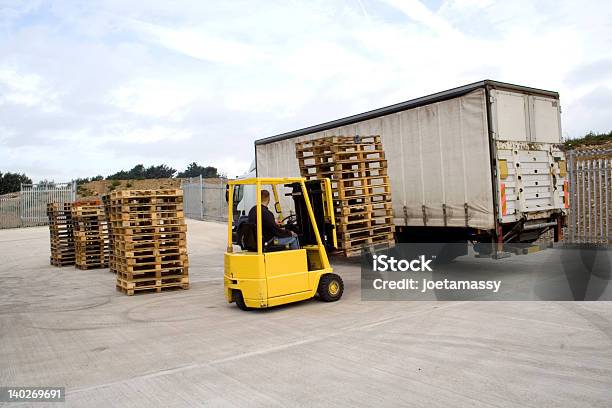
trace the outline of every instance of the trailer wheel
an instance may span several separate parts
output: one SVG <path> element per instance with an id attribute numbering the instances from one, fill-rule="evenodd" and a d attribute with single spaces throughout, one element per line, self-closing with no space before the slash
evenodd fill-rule
<path id="1" fill-rule="evenodd" d="M 339 300 L 343 294 L 344 286 L 342 279 L 336 274 L 330 273 L 322 276 L 319 283 L 318 290 L 319 298 L 326 302 L 331 302 Z"/>
<path id="2" fill-rule="evenodd" d="M 247 306 L 244 300 L 244 298 L 241 292 L 242 291 L 234 290 L 233 293 L 234 300 L 238 308 L 244 311 L 247 311 L 251 309 L 251 308 Z"/>

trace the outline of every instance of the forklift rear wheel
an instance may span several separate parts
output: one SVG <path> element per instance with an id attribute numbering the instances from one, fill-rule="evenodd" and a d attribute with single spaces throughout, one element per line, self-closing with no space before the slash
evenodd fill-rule
<path id="1" fill-rule="evenodd" d="M 326 302 L 331 302 L 339 300 L 343 294 L 344 286 L 343 282 L 340 276 L 330 273 L 322 276 L 319 283 L 318 292 L 320 299 Z"/>
<path id="2" fill-rule="evenodd" d="M 239 309 L 246 311 L 250 310 L 250 307 L 247 306 L 245 302 L 242 294 L 241 291 L 233 291 L 234 299 L 235 302 Z"/>

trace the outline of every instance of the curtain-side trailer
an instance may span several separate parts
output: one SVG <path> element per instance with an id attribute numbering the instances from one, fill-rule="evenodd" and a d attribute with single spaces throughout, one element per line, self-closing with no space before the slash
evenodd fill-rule
<path id="1" fill-rule="evenodd" d="M 555 230 L 555 240 L 561 239 L 562 229 L 568 206 L 568 187 L 565 155 L 562 149 L 559 95 L 555 92 L 487 80 L 360 114 L 255 141 L 256 171 L 259 177 L 283 177 L 300 175 L 294 143 L 326 136 L 381 135 L 387 163 L 393 204 L 393 216 L 398 242 L 432 242 L 470 241 L 480 243 L 503 243 L 532 242 L 550 229 Z"/>

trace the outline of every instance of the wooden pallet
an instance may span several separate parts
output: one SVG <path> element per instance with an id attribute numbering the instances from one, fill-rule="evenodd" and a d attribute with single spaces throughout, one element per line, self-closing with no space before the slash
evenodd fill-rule
<path id="1" fill-rule="evenodd" d="M 360 256 L 364 250 L 368 251 L 373 253 L 379 250 L 386 249 L 395 246 L 394 241 L 390 241 L 387 237 L 378 242 L 365 242 L 360 244 L 356 243 L 351 247 L 344 249 L 339 250 L 334 254 L 340 254 L 346 257 L 351 257 Z"/>
<path id="2" fill-rule="evenodd" d="M 359 217 L 353 217 L 336 219 L 337 223 L 337 227 L 336 228 L 338 232 L 346 232 L 357 229 L 368 228 L 373 228 L 379 226 L 390 226 L 392 223 L 392 215 L 373 217 L 369 215 Z"/>
<path id="3" fill-rule="evenodd" d="M 368 171 L 381 169 L 385 169 L 389 166 L 386 160 L 376 159 L 366 159 L 357 161 L 347 160 L 337 160 L 326 162 L 318 163 L 311 165 L 305 165 L 299 166 L 301 174 L 307 174 L 307 175 L 327 173 L 361 173 Z"/>
<path id="4" fill-rule="evenodd" d="M 382 202 L 378 203 L 366 202 L 362 200 L 363 202 L 344 205 L 340 207 L 335 207 L 334 210 L 337 217 L 366 214 L 372 214 L 383 215 L 392 214 L 392 202 Z"/>
<path id="5" fill-rule="evenodd" d="M 71 266 L 75 265 L 75 261 L 74 257 L 68 258 L 60 258 L 50 257 L 50 264 L 54 266 L 61 267 L 67 266 Z"/>
<path id="6" fill-rule="evenodd" d="M 119 263 L 126 266 L 136 267 L 141 266 L 156 266 L 156 269 L 163 269 L 165 265 L 169 264 L 183 266 L 188 266 L 188 258 L 187 254 L 174 254 L 151 255 L 145 254 L 138 254 L 131 256 L 119 256 Z"/>
<path id="7" fill-rule="evenodd" d="M 362 176 L 357 172 L 353 177 L 349 172 L 342 177 L 334 178 L 330 179 L 333 188 L 344 188 L 362 186 L 376 186 L 381 185 L 390 184 L 389 176 L 385 175 L 378 175 Z"/>
<path id="8" fill-rule="evenodd" d="M 339 239 L 343 242 L 349 242 L 354 239 L 358 239 L 370 237 L 379 235 L 384 234 L 393 234 L 394 230 L 394 226 L 387 224 L 383 224 L 381 225 L 375 225 L 358 228 L 349 229 L 345 229 L 344 230 L 345 226 L 341 226 L 337 227 L 340 228 L 337 233 Z"/>
<path id="9" fill-rule="evenodd" d="M 387 175 L 387 167 L 378 168 L 356 169 L 348 169 L 342 170 L 331 167 L 329 168 L 317 168 L 301 169 L 301 175 L 309 180 L 323 178 L 328 178 L 332 181 L 350 178 L 385 176 Z"/>
<path id="10" fill-rule="evenodd" d="M 342 188 L 340 187 L 335 190 L 332 195 L 334 200 L 348 200 L 358 198 L 367 197 L 371 197 L 381 195 L 391 197 L 391 187 L 388 183 L 383 185 L 369 186 L 346 187 Z"/>
<path id="11" fill-rule="evenodd" d="M 339 245 L 339 249 L 344 250 L 351 250 L 360 249 L 370 244 L 384 244 L 389 243 L 389 244 L 394 242 L 394 233 L 382 233 L 384 234 L 372 235 L 374 236 L 359 237 L 348 240 L 343 241 Z"/>
<path id="12" fill-rule="evenodd" d="M 185 227 L 184 218 L 174 217 L 175 218 L 143 219 L 114 220 L 111 221 L 112 227 L 117 234 L 125 234 L 127 230 L 134 229 L 153 229 L 156 227 L 160 227 L 162 232 L 164 228 L 179 227 Z M 117 231 L 117 229 L 122 229 L 121 231 Z M 186 232 L 186 227 L 184 229 Z"/>
<path id="13" fill-rule="evenodd" d="M 170 189 L 148 190 L 122 190 L 114 191 L 109 194 L 109 198 L 111 202 L 121 199 L 136 199 L 134 200 L 145 198 L 155 200 L 152 202 L 160 202 L 167 201 L 170 199 L 174 200 L 183 198 L 183 191 L 179 188 L 168 188 Z"/>
<path id="14" fill-rule="evenodd" d="M 113 220 L 113 226 L 117 226 L 117 222 L 133 221 L 164 220 L 172 221 L 184 219 L 184 215 L 183 211 L 173 211 L 139 212 L 133 211 L 128 213 L 124 212 L 123 213 L 113 214 L 112 218 Z M 126 226 L 130 224 L 122 223 Z"/>
<path id="15" fill-rule="evenodd" d="M 378 135 L 372 135 L 370 136 L 329 136 L 306 141 L 298 142 L 296 144 L 296 151 L 300 151 L 312 148 L 320 147 L 337 146 L 341 147 L 346 145 L 351 146 L 357 144 L 361 144 L 365 145 L 370 144 L 377 144 L 381 143 L 381 137 Z"/>
<path id="16" fill-rule="evenodd" d="M 97 269 L 104 269 L 108 268 L 108 262 L 102 263 L 98 262 L 94 263 L 86 263 L 80 262 L 82 263 L 76 263 L 75 266 L 78 269 L 84 270 Z"/>
<path id="17" fill-rule="evenodd" d="M 166 272 L 173 271 L 176 273 L 187 274 L 189 266 L 186 262 L 177 261 L 173 262 L 153 263 L 149 264 L 127 265 L 123 264 L 119 258 L 116 264 L 117 273 L 127 273 L 134 274 Z"/>
<path id="18" fill-rule="evenodd" d="M 356 150 L 351 151 L 328 153 L 318 153 L 308 156 L 304 156 L 297 161 L 300 168 L 306 168 L 326 166 L 334 166 L 339 164 L 356 163 L 383 162 L 385 159 L 384 151 L 380 150 Z"/>
<path id="19" fill-rule="evenodd" d="M 114 243 L 113 248 L 128 251 L 139 249 L 159 249 L 163 248 L 186 247 L 185 233 L 178 233 L 176 234 L 159 235 L 137 236 L 117 236 L 113 243 Z"/>
<path id="20" fill-rule="evenodd" d="M 184 289 L 189 289 L 189 277 L 181 277 L 179 278 L 157 279 L 153 280 L 133 281 L 129 281 L 119 278 L 117 279 L 116 288 L 129 296 L 133 296 L 136 292 L 145 291 L 154 291 L 158 293 L 170 289 L 175 289 L 179 288 Z"/>
<path id="21" fill-rule="evenodd" d="M 385 152 L 381 143 L 362 143 L 358 144 L 354 143 L 330 143 L 312 146 L 307 146 L 307 142 L 300 143 L 296 143 L 296 156 L 299 160 L 317 156 L 326 157 L 338 154 L 348 154 L 358 152 Z"/>
<path id="22" fill-rule="evenodd" d="M 181 277 L 188 277 L 188 268 L 169 268 L 165 270 L 147 271 L 124 271 L 122 270 L 118 271 L 117 278 L 126 281 L 136 281 L 153 280 L 174 278 Z"/>
<path id="23" fill-rule="evenodd" d="M 391 185 L 388 176 L 388 165 L 380 136 L 375 135 L 366 137 L 333 136 L 295 143 L 296 155 L 301 175 L 308 179 L 329 178 L 331 182 L 339 247 L 344 254 L 348 255 L 361 250 L 362 245 L 384 245 L 394 241 L 393 213 L 391 197 Z"/>
<path id="24" fill-rule="evenodd" d="M 148 236 L 144 237 L 140 236 L 118 236 L 114 243 L 113 248 L 119 250 L 132 251 L 140 249 L 156 249 L 161 248 L 186 247 L 186 241 L 184 238 L 184 233 L 181 233 L 176 236 Z M 129 238 L 135 238 L 132 240 Z"/>

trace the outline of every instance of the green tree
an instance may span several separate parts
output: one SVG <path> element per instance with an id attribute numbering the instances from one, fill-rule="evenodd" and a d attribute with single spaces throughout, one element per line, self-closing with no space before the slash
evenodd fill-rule
<path id="1" fill-rule="evenodd" d="M 179 173 L 176 177 L 182 178 L 199 177 L 200 175 L 204 178 L 215 178 L 220 177 L 217 168 L 210 166 L 203 167 L 199 165 L 195 162 L 190 163 L 185 171 Z"/>
<path id="2" fill-rule="evenodd" d="M 153 165 L 146 168 L 143 164 L 138 164 L 128 171 L 122 170 L 107 177 L 106 180 L 142 179 L 165 178 L 172 178 L 176 172 L 176 170 L 164 164 L 158 165 Z"/>
<path id="3" fill-rule="evenodd" d="M 163 178 L 172 178 L 177 171 L 176 170 L 164 164 L 156 166 L 151 166 L 145 169 L 144 174 L 146 179 Z"/>
<path id="4" fill-rule="evenodd" d="M 128 172 L 122 170 L 118 172 L 113 174 L 106 177 L 107 180 L 115 180 L 128 179 L 129 177 Z"/>
<path id="5" fill-rule="evenodd" d="M 586 145 L 597 145 L 612 141 L 612 131 L 605 133 L 596 133 L 592 131 L 583 137 L 574 139 L 570 139 L 565 142 L 565 146 L 570 149 Z"/>
<path id="6" fill-rule="evenodd" d="M 32 183 L 32 180 L 24 174 L 13 173 L 9 172 L 2 174 L 0 171 L 0 194 L 4 194 L 16 192 L 20 191 L 21 183 L 28 184 Z"/>
<path id="7" fill-rule="evenodd" d="M 87 183 L 95 181 L 99 181 L 104 179 L 105 178 L 101 175 L 100 175 L 93 177 L 77 178 L 75 181 L 77 185 L 81 185 Z"/>

